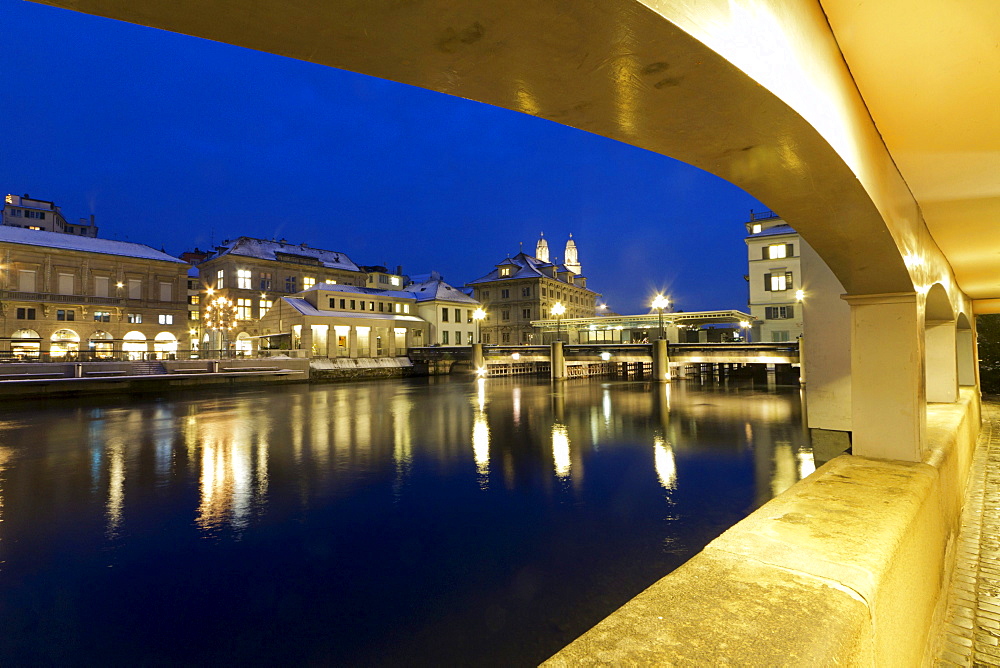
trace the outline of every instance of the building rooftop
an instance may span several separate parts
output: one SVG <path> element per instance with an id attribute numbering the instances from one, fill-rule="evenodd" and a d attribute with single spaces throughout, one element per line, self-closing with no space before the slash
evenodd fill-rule
<path id="1" fill-rule="evenodd" d="M 397 299 L 416 299 L 416 295 L 411 292 L 406 291 L 361 287 L 341 284 L 321 283 L 304 290 L 303 292 L 324 291 L 347 293 L 374 296 L 387 297 Z"/>
<path id="2" fill-rule="evenodd" d="M 372 319 L 389 320 L 401 322 L 424 322 L 422 319 L 411 315 L 391 313 L 355 312 L 318 309 L 305 299 L 294 297 L 282 297 L 282 300 L 302 315 L 317 317 Z M 390 291 L 397 295 L 399 291 Z"/>
<path id="3" fill-rule="evenodd" d="M 487 275 L 469 282 L 469 285 L 480 283 L 484 283 L 501 280 L 512 280 L 522 278 L 528 278 L 543 277 L 550 278 L 569 284 L 566 280 L 559 277 L 559 272 L 566 272 L 578 278 L 584 278 L 583 276 L 573 273 L 563 265 L 555 265 L 550 262 L 545 262 L 521 252 L 515 256 L 504 260 L 492 271 Z M 512 265 L 517 268 L 508 276 L 501 277 L 499 267 Z M 555 267 L 557 273 L 554 277 L 542 270 L 549 269 Z M 588 289 L 578 285 L 582 289 Z"/>
<path id="4" fill-rule="evenodd" d="M 180 259 L 142 244 L 43 231 L 0 225 L 0 241 L 9 243 L 95 253 L 186 264 Z"/>
<path id="5" fill-rule="evenodd" d="M 477 301 L 462 291 L 446 283 L 436 271 L 429 274 L 420 276 L 418 281 L 411 282 L 405 286 L 405 290 L 414 294 L 418 302 L 434 300 L 447 301 L 478 305 Z"/>
<path id="6" fill-rule="evenodd" d="M 360 268 L 345 253 L 309 247 L 305 244 L 290 244 L 284 241 L 265 240 L 248 237 L 240 237 L 234 240 L 228 240 L 216 248 L 215 252 L 204 261 L 208 261 L 228 254 L 282 262 L 289 262 L 306 265 L 359 272 Z"/>

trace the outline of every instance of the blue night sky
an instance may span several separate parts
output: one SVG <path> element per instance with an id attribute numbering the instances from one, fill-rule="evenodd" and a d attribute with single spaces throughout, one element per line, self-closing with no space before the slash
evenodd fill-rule
<path id="1" fill-rule="evenodd" d="M 479 277 L 520 247 L 531 253 L 541 230 L 559 258 L 569 232 L 575 237 L 588 284 L 618 313 L 646 312 L 651 295 L 663 289 L 681 310 L 746 309 L 744 224 L 750 210 L 768 208 L 735 186 L 672 159 L 529 116 L 391 82 L 230 46 L 15 0 L 0 0 L 0 70 L 6 79 L 0 121 L 4 129 L 0 163 L 0 190 L 55 201 L 69 221 L 94 213 L 102 237 L 145 243 L 173 254 L 243 235 L 279 239 L 344 252 L 358 264 L 402 265 L 405 274 L 437 270 L 455 286 Z"/>

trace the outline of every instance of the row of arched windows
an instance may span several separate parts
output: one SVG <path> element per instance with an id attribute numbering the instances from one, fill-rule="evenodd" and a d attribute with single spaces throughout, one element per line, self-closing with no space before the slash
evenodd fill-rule
<path id="1" fill-rule="evenodd" d="M 55 331 L 50 338 L 50 357 L 61 358 L 81 351 L 81 342 L 83 346 L 82 350 L 93 353 L 95 358 L 112 357 L 114 352 L 114 338 L 109 332 L 97 330 L 84 343 L 74 330 L 65 328 Z M 151 341 L 140 331 L 129 331 L 122 338 L 121 349 L 125 354 L 134 359 L 144 358 L 148 352 L 154 352 L 159 357 L 177 352 L 178 342 L 175 336 L 169 332 L 161 332 Z M 39 357 L 41 349 L 41 337 L 34 329 L 20 329 L 11 334 L 11 352 L 14 357 L 29 358 Z"/>

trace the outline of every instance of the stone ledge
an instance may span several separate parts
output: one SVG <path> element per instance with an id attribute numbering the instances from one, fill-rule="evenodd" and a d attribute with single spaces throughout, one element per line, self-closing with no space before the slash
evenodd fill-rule
<path id="1" fill-rule="evenodd" d="M 941 587 L 950 568 L 952 550 L 967 470 L 960 465 L 974 448 L 979 412 L 978 399 L 964 391 L 961 403 L 930 410 L 928 464 L 884 461 L 846 455 L 834 459 L 730 529 L 679 569 L 666 576 L 551 658 L 546 665 L 830 665 L 919 665 L 924 658 Z"/>

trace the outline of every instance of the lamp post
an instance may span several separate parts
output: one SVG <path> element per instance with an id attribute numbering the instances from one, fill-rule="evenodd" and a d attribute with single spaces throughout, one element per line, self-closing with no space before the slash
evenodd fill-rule
<path id="1" fill-rule="evenodd" d="M 557 317 L 557 340 L 561 341 L 561 318 L 565 312 L 565 306 L 561 302 L 557 302 L 551 309 L 551 313 Z"/>
<path id="2" fill-rule="evenodd" d="M 479 307 L 473 312 L 472 317 L 476 324 L 477 342 L 482 344 L 481 333 L 481 322 L 486 316 L 486 311 L 481 307 Z"/>
<path id="3" fill-rule="evenodd" d="M 234 302 L 223 296 L 220 296 L 210 302 L 207 307 L 205 312 L 204 325 L 206 329 L 214 330 L 219 333 L 221 350 L 227 353 L 226 344 L 226 338 L 227 332 L 235 327 L 236 321 L 236 307 Z"/>
<path id="4" fill-rule="evenodd" d="M 745 332 L 745 338 L 747 343 L 750 343 L 751 336 L 750 332 L 751 322 L 744 320 L 740 321 L 739 325 Z"/>
<path id="5" fill-rule="evenodd" d="M 651 306 L 658 310 L 659 328 L 659 338 L 664 339 L 663 314 L 663 309 L 669 307 L 669 299 L 661 294 L 658 294 L 653 300 Z"/>

